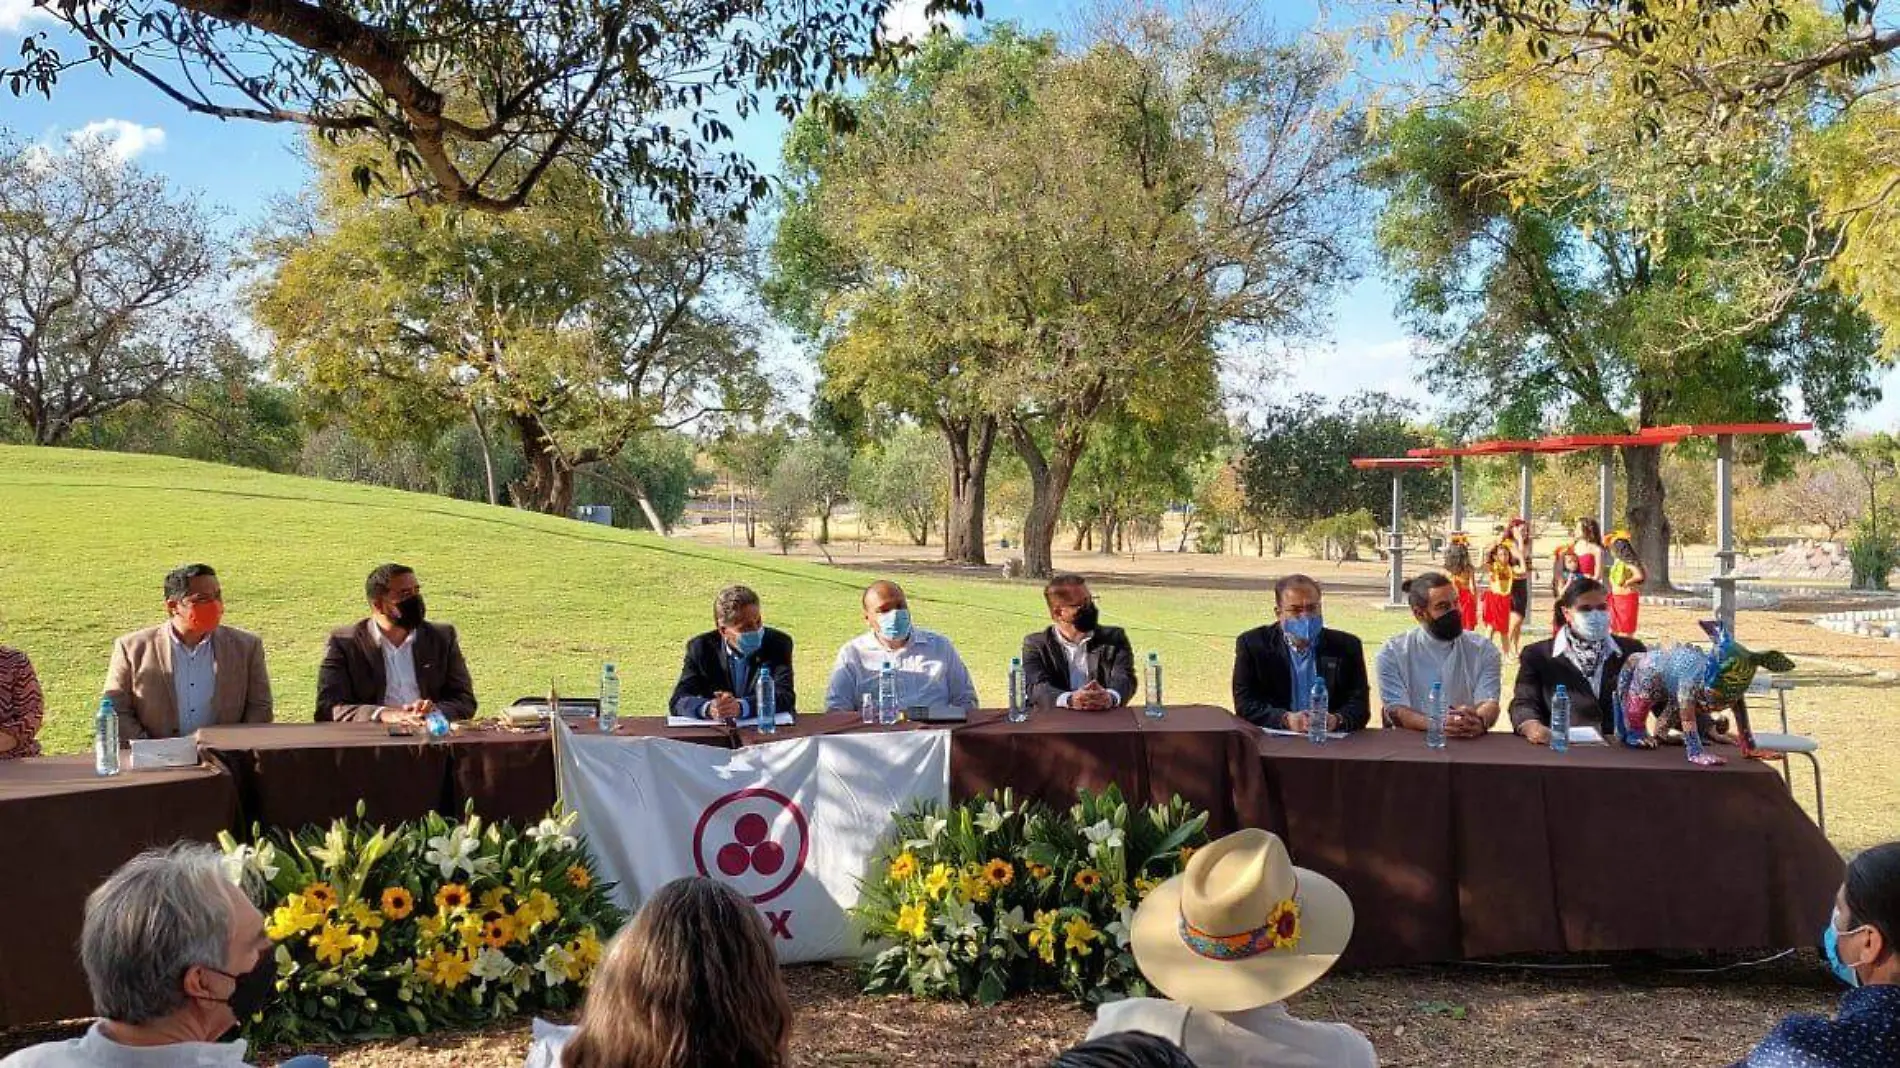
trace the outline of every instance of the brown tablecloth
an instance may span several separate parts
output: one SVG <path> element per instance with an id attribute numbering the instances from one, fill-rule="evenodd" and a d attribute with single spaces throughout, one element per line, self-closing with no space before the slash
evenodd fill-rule
<path id="1" fill-rule="evenodd" d="M 214 767 L 123 774 L 102 780 L 94 775 L 90 756 L 0 761 L 0 854 L 5 872 L 0 891 L 0 1028 L 91 1015 L 91 1000 L 76 956 L 86 897 L 111 871 L 144 849 L 188 839 L 210 842 L 237 821 L 237 800 L 230 778 Z"/>
<path id="2" fill-rule="evenodd" d="M 1264 825 L 1282 835 L 1297 863 L 1337 879 L 1354 900 L 1357 922 L 1344 963 L 1365 966 L 1481 958 L 1526 953 L 1640 950 L 1732 950 L 1813 945 L 1844 873 L 1842 860 L 1769 765 L 1736 759 L 1719 770 L 1690 766 L 1680 748 L 1644 751 L 1602 746 L 1574 747 L 1563 756 L 1500 732 L 1431 752 L 1416 731 L 1370 730 L 1319 748 L 1295 738 L 1264 736 L 1259 742 L 1272 818 Z"/>

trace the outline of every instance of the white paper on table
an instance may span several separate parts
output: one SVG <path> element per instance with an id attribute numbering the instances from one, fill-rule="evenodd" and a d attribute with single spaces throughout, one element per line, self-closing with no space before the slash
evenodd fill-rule
<path id="1" fill-rule="evenodd" d="M 1597 728 L 1586 726 L 1574 726 L 1569 729 L 1568 736 L 1571 745 L 1602 745 L 1606 744 L 1604 737 Z"/>
<path id="2" fill-rule="evenodd" d="M 1296 731 L 1285 729 L 1261 727 L 1260 730 L 1266 735 L 1283 737 L 1306 738 L 1308 734 L 1304 731 Z M 1337 732 L 1326 732 L 1326 738 L 1335 740 L 1348 738 L 1348 734 L 1342 731 Z"/>
<path id="3" fill-rule="evenodd" d="M 688 728 L 720 726 L 720 722 L 707 719 L 680 716 L 669 714 L 666 718 L 666 727 L 671 728 Z M 739 718 L 732 723 L 739 727 L 756 729 L 759 721 L 757 716 Z M 775 717 L 775 724 L 782 727 L 794 725 L 794 715 L 787 713 L 778 713 Z"/>
<path id="4" fill-rule="evenodd" d="M 129 742 L 131 770 L 139 771 L 195 767 L 201 762 L 195 736 L 158 739 L 139 739 Z"/>

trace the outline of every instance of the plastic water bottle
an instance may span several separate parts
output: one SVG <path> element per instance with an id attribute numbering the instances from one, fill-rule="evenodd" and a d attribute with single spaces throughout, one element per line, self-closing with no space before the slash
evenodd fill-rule
<path id="1" fill-rule="evenodd" d="M 878 723 L 887 726 L 897 723 L 898 711 L 897 688 L 894 668 L 890 660 L 886 659 L 882 663 L 878 676 L 876 693 Z"/>
<path id="2" fill-rule="evenodd" d="M 778 726 L 776 722 L 776 699 L 775 684 L 770 671 L 762 667 L 756 680 L 753 707 L 757 717 L 757 729 L 760 734 L 775 734 Z"/>
<path id="3" fill-rule="evenodd" d="M 1024 691 L 1024 674 L 1020 657 L 1011 657 L 1008 675 L 1008 686 L 1009 690 L 1007 720 L 1013 723 L 1022 723 L 1029 719 L 1028 704 Z"/>
<path id="4" fill-rule="evenodd" d="M 98 776 L 115 776 L 121 773 L 119 734 L 117 712 L 111 697 L 107 696 L 102 698 L 95 720 L 95 771 Z"/>
<path id="5" fill-rule="evenodd" d="M 1446 747 L 1446 724 L 1447 710 L 1441 682 L 1434 682 L 1430 692 L 1426 714 L 1427 722 L 1426 743 L 1429 749 L 1442 749 Z"/>
<path id="6" fill-rule="evenodd" d="M 1571 699 L 1565 684 L 1558 684 L 1552 698 L 1550 728 L 1551 732 L 1550 747 L 1555 753 L 1566 753 L 1569 747 L 1569 735 L 1571 719 Z"/>
<path id="7" fill-rule="evenodd" d="M 441 712 L 437 710 L 431 710 L 427 715 L 424 721 L 425 732 L 430 742 L 438 742 L 445 741 L 452 733 L 452 727 L 447 717 Z"/>
<path id="8" fill-rule="evenodd" d="M 1330 714 L 1330 696 L 1323 679 L 1316 677 L 1310 691 L 1308 706 L 1307 738 L 1313 745 L 1324 745 L 1327 740 L 1327 730 Z"/>
<path id="9" fill-rule="evenodd" d="M 620 681 L 614 663 L 605 663 L 602 668 L 599 690 L 599 706 L 597 720 L 597 725 L 600 732 L 606 734 L 614 733 L 617 726 L 620 692 Z"/>
<path id="10" fill-rule="evenodd" d="M 1151 650 L 1147 655 L 1145 671 L 1145 716 L 1154 719 L 1164 718 L 1162 669 L 1157 652 Z"/>

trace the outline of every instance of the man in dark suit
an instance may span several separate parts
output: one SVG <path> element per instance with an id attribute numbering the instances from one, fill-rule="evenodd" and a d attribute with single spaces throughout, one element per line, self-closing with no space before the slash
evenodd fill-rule
<path id="1" fill-rule="evenodd" d="M 383 564 L 370 573 L 365 588 L 371 611 L 369 618 L 332 632 L 318 673 L 316 721 L 417 722 L 436 710 L 453 721 L 471 718 L 478 707 L 471 677 L 453 626 L 427 622 L 420 586 L 413 569 L 399 564 Z"/>
<path id="2" fill-rule="evenodd" d="M 1610 634 L 1607 587 L 1592 578 L 1574 578 L 1558 603 L 1565 622 L 1555 638 L 1529 644 L 1522 649 L 1510 712 L 1514 731 L 1535 745 L 1550 743 L 1550 707 L 1557 685 L 1564 685 L 1571 700 L 1571 726 L 1595 726 L 1607 741 L 1615 737 L 1614 695 L 1620 673 L 1629 657 L 1647 648 L 1641 641 Z"/>
<path id="3" fill-rule="evenodd" d="M 777 713 L 796 714 L 793 666 L 793 642 L 789 634 L 763 626 L 759 595 L 745 586 L 735 585 L 721 591 L 714 604 L 715 630 L 693 637 L 687 645 L 681 674 L 668 704 L 671 715 L 729 722 L 752 715 L 753 699 L 761 672 L 770 672 Z"/>
<path id="4" fill-rule="evenodd" d="M 1066 707 L 1090 711 L 1108 710 L 1125 704 L 1134 696 L 1137 687 L 1131 644 L 1122 628 L 1100 626 L 1098 607 L 1081 575 L 1059 574 L 1048 582 L 1043 593 L 1053 625 L 1024 638 L 1021 655 L 1029 704 L 1038 707 Z"/>
<path id="5" fill-rule="evenodd" d="M 1325 682 L 1328 700 L 1328 730 L 1358 731 L 1366 726 L 1370 718 L 1369 685 L 1362 644 L 1355 635 L 1323 627 L 1322 590 L 1315 579 L 1295 573 L 1281 578 L 1275 585 L 1275 623 L 1248 631 L 1238 638 L 1232 684 L 1236 713 L 1258 726 L 1304 732 L 1308 726 L 1307 708 L 1314 678 Z"/>

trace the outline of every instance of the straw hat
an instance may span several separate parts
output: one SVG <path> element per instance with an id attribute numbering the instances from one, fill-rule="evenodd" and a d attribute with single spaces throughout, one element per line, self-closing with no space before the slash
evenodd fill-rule
<path id="1" fill-rule="evenodd" d="M 1153 890 L 1134 915 L 1132 950 L 1143 975 L 1170 999 L 1211 1012 L 1237 1012 L 1281 1001 L 1314 983 L 1334 965 L 1350 939 L 1354 914 L 1349 898 L 1335 882 L 1313 871 L 1294 867 L 1282 840 L 1267 831 L 1248 828 L 1225 837 L 1194 853 L 1184 872 Z"/>

